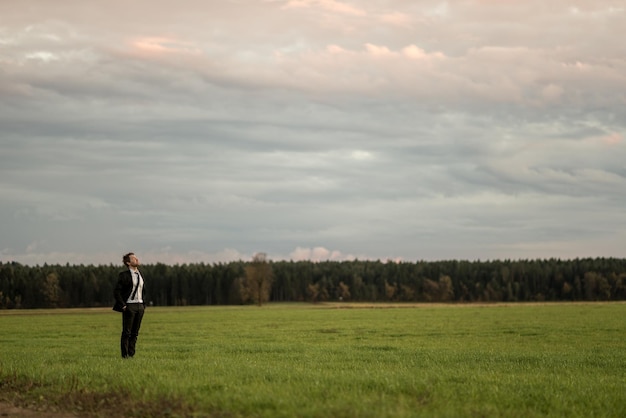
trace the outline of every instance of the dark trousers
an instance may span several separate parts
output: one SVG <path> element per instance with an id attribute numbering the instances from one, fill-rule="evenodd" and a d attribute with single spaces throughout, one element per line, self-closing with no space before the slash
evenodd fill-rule
<path id="1" fill-rule="evenodd" d="M 122 312 L 123 322 L 123 327 L 121 337 L 121 354 L 123 358 L 133 357 L 135 353 L 135 348 L 138 335 L 144 313 L 144 305 L 139 303 L 128 303 L 126 309 Z"/>

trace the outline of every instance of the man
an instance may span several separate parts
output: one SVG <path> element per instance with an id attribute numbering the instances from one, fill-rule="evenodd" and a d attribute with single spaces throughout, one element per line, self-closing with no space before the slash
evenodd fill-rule
<path id="1" fill-rule="evenodd" d="M 122 358 L 126 358 L 133 357 L 135 353 L 135 347 L 145 308 L 144 299 L 144 281 L 138 269 L 139 263 L 139 259 L 131 252 L 123 256 L 123 263 L 129 268 L 119 273 L 117 285 L 114 290 L 115 303 L 113 310 L 117 311 L 122 313 L 123 324 L 121 338 L 121 352 Z"/>

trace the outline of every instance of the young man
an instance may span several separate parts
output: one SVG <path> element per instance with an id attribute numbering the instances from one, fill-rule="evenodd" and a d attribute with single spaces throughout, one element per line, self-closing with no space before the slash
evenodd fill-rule
<path id="1" fill-rule="evenodd" d="M 144 281 L 138 269 L 139 264 L 139 260 L 133 252 L 123 255 L 123 263 L 129 268 L 119 273 L 117 285 L 114 290 L 115 303 L 113 310 L 117 311 L 122 313 L 122 317 L 121 352 L 122 358 L 134 357 L 136 343 L 145 309 L 144 298 Z"/>

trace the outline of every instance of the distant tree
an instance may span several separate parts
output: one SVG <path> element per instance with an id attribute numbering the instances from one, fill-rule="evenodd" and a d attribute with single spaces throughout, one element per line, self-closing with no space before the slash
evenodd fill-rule
<path id="1" fill-rule="evenodd" d="M 364 280 L 362 276 L 358 274 L 354 274 L 352 278 L 352 282 L 351 289 L 352 289 L 351 296 L 354 300 L 361 300 L 363 299 L 364 287 Z"/>
<path id="2" fill-rule="evenodd" d="M 585 299 L 590 301 L 599 299 L 597 294 L 599 278 L 600 277 L 598 273 L 590 271 L 584 274 L 583 284 L 584 282 Z"/>
<path id="3" fill-rule="evenodd" d="M 306 292 L 309 299 L 312 303 L 317 303 L 318 301 L 319 296 L 320 292 L 320 288 L 319 283 L 314 284 L 310 283 L 307 286 L 307 290 Z"/>
<path id="4" fill-rule="evenodd" d="M 439 284 L 433 280 L 429 279 L 430 278 L 425 278 L 423 282 L 423 299 L 429 302 L 438 300 L 440 296 Z"/>
<path id="5" fill-rule="evenodd" d="M 57 273 L 49 273 L 46 277 L 43 284 L 42 290 L 46 304 L 50 307 L 54 308 L 57 307 L 59 301 L 60 293 L 59 279 Z"/>
<path id="6" fill-rule="evenodd" d="M 268 263 L 265 252 L 255 254 L 251 263 L 245 267 L 246 275 L 246 284 L 249 290 L 251 299 L 260 306 L 269 299 L 273 277 L 272 266 Z"/>
<path id="7" fill-rule="evenodd" d="M 230 295 L 229 299 L 229 303 L 234 304 L 246 304 L 250 299 L 250 288 L 248 287 L 246 278 L 239 277 L 232 282 Z"/>
<path id="8" fill-rule="evenodd" d="M 328 291 L 321 281 L 316 282 L 318 283 L 312 284 L 307 284 L 307 294 L 311 303 L 315 303 L 328 300 L 329 296 Z"/>
<path id="9" fill-rule="evenodd" d="M 561 294 L 563 299 L 565 299 L 569 298 L 571 293 L 572 293 L 573 286 L 568 282 L 564 282 L 562 287 Z"/>
<path id="10" fill-rule="evenodd" d="M 600 276 L 597 279 L 597 297 L 601 300 L 610 300 L 611 298 L 611 286 L 609 282 L 606 277 Z"/>
<path id="11" fill-rule="evenodd" d="M 389 284 L 387 280 L 386 279 L 384 283 L 385 289 L 385 293 L 387 300 L 393 300 L 396 293 L 397 287 L 397 285 L 395 285 Z"/>
<path id="12" fill-rule="evenodd" d="M 415 298 L 415 293 L 416 293 L 413 287 L 409 285 L 405 284 L 401 284 L 400 287 L 400 296 L 401 300 L 408 301 L 413 301 Z"/>
<path id="13" fill-rule="evenodd" d="M 452 280 L 450 277 L 451 276 L 444 275 L 440 276 L 438 285 L 439 289 L 440 300 L 444 302 L 448 301 L 453 300 L 454 296 L 454 290 Z"/>
<path id="14" fill-rule="evenodd" d="M 351 296 L 349 288 L 348 284 L 347 286 L 343 281 L 340 281 L 337 290 L 339 299 L 345 301 L 345 300 L 349 300 Z"/>

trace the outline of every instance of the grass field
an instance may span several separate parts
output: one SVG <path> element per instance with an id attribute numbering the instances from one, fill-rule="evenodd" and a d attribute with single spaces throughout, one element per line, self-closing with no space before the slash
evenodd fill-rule
<path id="1" fill-rule="evenodd" d="M 284 304 L 262 306 L 221 307 L 151 308 L 146 312 L 135 359 L 119 359 L 120 315 L 108 310 L 0 311 L 0 400 L 52 410 L 74 411 L 82 415 L 116 416 L 319 417 L 626 417 L 626 303 L 597 304 L 495 305 L 324 305 Z"/>

